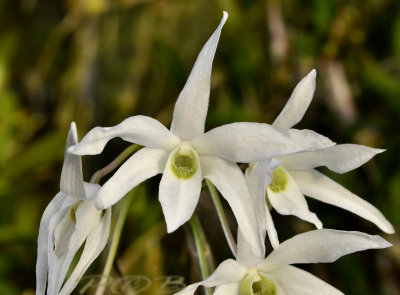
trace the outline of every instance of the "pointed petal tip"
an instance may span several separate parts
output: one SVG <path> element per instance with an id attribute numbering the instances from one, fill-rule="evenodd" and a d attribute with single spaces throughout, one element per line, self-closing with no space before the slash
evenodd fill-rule
<path id="1" fill-rule="evenodd" d="M 172 223 L 167 223 L 166 221 L 166 225 L 167 233 L 169 234 L 174 232 L 179 226 L 175 225 L 170 224 Z"/>
<path id="2" fill-rule="evenodd" d="M 221 21 L 221 22 L 225 23 L 229 15 L 228 12 L 224 11 L 223 12 L 223 17 Z"/>
<path id="3" fill-rule="evenodd" d="M 75 122 L 71 122 L 70 127 L 69 134 L 68 132 L 68 137 L 70 141 L 69 142 L 69 146 L 68 148 L 75 144 L 79 143 L 78 142 L 77 130 Z"/>
<path id="4" fill-rule="evenodd" d="M 386 226 L 385 227 L 381 227 L 381 228 L 385 233 L 390 234 L 394 234 L 395 232 L 395 230 L 393 226 L 390 222 L 387 222 Z"/>
<path id="5" fill-rule="evenodd" d="M 386 248 L 394 246 L 389 242 L 380 236 L 378 235 L 377 235 L 373 237 L 377 238 L 376 239 L 377 243 L 376 247 L 379 248 L 383 249 Z"/>

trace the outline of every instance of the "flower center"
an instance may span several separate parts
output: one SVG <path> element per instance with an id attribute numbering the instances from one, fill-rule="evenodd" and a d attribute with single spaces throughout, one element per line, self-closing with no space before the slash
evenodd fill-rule
<path id="1" fill-rule="evenodd" d="M 288 182 L 288 178 L 286 174 L 286 171 L 280 166 L 276 168 L 273 173 L 273 178 L 268 188 L 272 191 L 276 193 L 280 192 L 285 190 Z"/>
<path id="2" fill-rule="evenodd" d="M 273 281 L 263 274 L 254 269 L 251 269 L 242 281 L 240 286 L 239 295 L 276 295 L 277 293 L 276 287 Z"/>
<path id="3" fill-rule="evenodd" d="M 187 179 L 192 177 L 196 173 L 198 166 L 198 160 L 197 156 L 189 143 L 184 143 L 174 151 L 171 158 L 171 168 L 174 173 L 178 178 Z"/>

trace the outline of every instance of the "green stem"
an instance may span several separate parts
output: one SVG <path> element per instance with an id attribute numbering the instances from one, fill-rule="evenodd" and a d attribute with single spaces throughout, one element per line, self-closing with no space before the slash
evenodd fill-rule
<path id="1" fill-rule="evenodd" d="M 207 179 L 205 179 L 208 188 L 215 207 L 226 239 L 230 249 L 234 257 L 236 258 L 237 254 L 237 249 L 235 240 L 230 229 L 229 223 L 228 222 L 218 193 L 216 188 L 215 187 L 212 183 L 212 182 Z"/>
<path id="2" fill-rule="evenodd" d="M 100 282 L 96 291 L 95 295 L 101 295 L 105 292 L 106 283 L 111 271 L 117 251 L 122 231 L 129 209 L 133 199 L 134 190 L 126 196 L 124 200 L 118 216 L 117 222 L 114 229 L 111 244 L 106 262 Z"/>
<path id="3" fill-rule="evenodd" d="M 116 168 L 128 157 L 133 153 L 140 149 L 141 147 L 140 145 L 134 144 L 128 147 L 118 156 L 109 164 L 103 168 L 95 172 L 91 178 L 90 182 L 93 183 L 99 183 L 101 178 L 103 177 L 112 171 Z"/>
<path id="4" fill-rule="evenodd" d="M 202 230 L 201 225 L 197 216 L 193 215 L 190 220 L 190 224 L 195 244 L 196 251 L 202 279 L 203 280 L 207 279 L 209 276 L 209 270 L 208 265 L 206 243 L 203 231 Z M 205 294 L 208 295 L 212 295 L 213 293 L 211 289 L 212 288 L 205 288 Z"/>

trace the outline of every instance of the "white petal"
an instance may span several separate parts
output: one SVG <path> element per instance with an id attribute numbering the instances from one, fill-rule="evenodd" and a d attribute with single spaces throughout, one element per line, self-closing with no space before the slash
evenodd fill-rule
<path id="1" fill-rule="evenodd" d="M 264 256 L 264 241 L 262 240 L 254 205 L 252 198 L 243 174 L 237 165 L 219 158 L 208 156 L 200 156 L 203 177 L 209 179 L 216 187 L 222 195 L 228 202 L 236 218 L 238 225 L 241 229 L 246 239 L 250 244 L 255 255 L 260 256 Z"/>
<path id="2" fill-rule="evenodd" d="M 71 217 L 72 214 L 69 210 L 63 219 L 57 226 L 55 233 L 55 245 L 54 256 L 51 252 L 52 260 L 49 270 L 49 294 L 54 294 L 60 290 L 72 261 L 73 258 L 90 233 L 98 226 L 101 212 L 95 208 L 92 202 L 87 201 L 79 202 L 79 205 L 74 213 L 75 222 Z"/>
<path id="3" fill-rule="evenodd" d="M 163 150 L 147 148 L 143 148 L 130 157 L 117 171 L 101 188 L 95 201 L 98 209 L 108 208 L 117 202 L 129 192 L 133 188 L 145 180 L 164 171 L 167 160 L 170 153 Z"/>
<path id="4" fill-rule="evenodd" d="M 226 285 L 217 286 L 213 294 L 216 295 L 237 295 L 239 294 L 240 284 L 236 282 L 235 283 L 225 284 Z"/>
<path id="5" fill-rule="evenodd" d="M 265 160 L 263 161 L 257 162 L 250 165 L 250 166 L 246 171 L 245 176 L 254 200 L 258 218 L 259 222 L 260 229 L 262 236 L 262 240 L 265 240 L 265 235 L 267 232 L 270 241 L 273 248 L 277 248 L 279 244 L 278 236 L 265 198 L 266 194 L 266 190 L 268 186 L 272 179 L 272 169 L 275 167 L 271 160 Z"/>
<path id="6" fill-rule="evenodd" d="M 273 125 L 276 126 L 289 129 L 298 123 L 303 117 L 313 97 L 316 85 L 316 72 L 314 68 L 308 75 L 301 80 L 295 88 L 284 108 L 274 122 Z"/>
<path id="7" fill-rule="evenodd" d="M 193 295 L 197 288 L 201 285 L 206 287 L 210 287 L 221 286 L 241 281 L 245 275 L 247 270 L 239 265 L 237 262 L 231 259 L 229 259 L 222 262 L 210 277 L 205 280 L 188 286 L 184 289 L 174 294 L 175 295 Z"/>
<path id="8" fill-rule="evenodd" d="M 101 187 L 99 184 L 84 182 L 84 186 L 85 192 L 87 199 L 88 200 L 90 200 L 97 196 L 98 193 L 101 188 Z"/>
<path id="9" fill-rule="evenodd" d="M 110 229 L 111 217 L 111 208 L 108 208 L 105 213 L 101 218 L 98 224 L 89 234 L 86 240 L 84 248 L 78 263 L 60 291 L 59 295 L 66 295 L 70 294 L 79 282 L 84 273 L 101 252 L 104 248 L 107 242 L 109 234 Z"/>
<path id="10" fill-rule="evenodd" d="M 257 269 L 266 272 L 280 268 L 290 264 L 303 263 L 313 263 L 332 262 L 347 254 L 368 249 L 376 249 L 388 247 L 392 245 L 379 236 L 374 236 L 359 232 L 351 231 L 341 231 L 326 229 L 319 229 L 300 234 L 280 244 L 279 248 L 275 249 L 262 263 L 257 266 Z"/>
<path id="11" fill-rule="evenodd" d="M 279 172 L 283 174 L 286 180 L 284 189 L 279 191 L 275 191 L 270 188 L 272 187 L 267 188 L 267 192 L 268 198 L 272 206 L 279 214 L 286 215 L 294 215 L 304 220 L 314 224 L 318 228 L 322 228 L 322 224 L 316 215 L 316 214 L 309 211 L 307 203 L 303 194 L 297 185 L 295 180 L 291 176 L 288 172 L 282 165 L 275 169 L 279 169 Z"/>
<path id="12" fill-rule="evenodd" d="M 126 141 L 153 148 L 158 148 L 168 150 L 172 150 L 175 146 L 179 144 L 180 140 L 163 125 L 158 121 L 150 117 L 138 115 L 128 118 L 119 124 L 113 127 L 96 127 L 89 131 L 81 141 L 81 142 L 67 150 L 70 152 L 79 155 L 91 155 L 101 153 L 109 140 L 116 137 L 120 137 Z"/>
<path id="13" fill-rule="evenodd" d="M 48 241 L 50 233 L 49 228 L 50 219 L 58 213 L 66 195 L 60 192 L 53 199 L 46 208 L 41 219 L 40 224 L 38 239 L 37 261 L 36 266 L 36 295 L 44 295 L 46 287 L 47 276 L 48 272 L 48 261 L 47 257 L 49 249 L 51 251 L 53 250 L 48 248 Z"/>
<path id="14" fill-rule="evenodd" d="M 67 194 L 83 200 L 86 199 L 84 188 L 82 170 L 81 157 L 79 156 L 68 153 L 68 148 L 78 143 L 76 124 L 72 121 L 71 125 L 67 140 L 61 177 L 60 185 L 61 191 Z"/>
<path id="15" fill-rule="evenodd" d="M 244 237 L 242 232 L 239 227 L 238 229 L 237 238 L 237 256 L 236 261 L 242 266 L 247 267 L 245 268 L 250 268 L 256 265 L 265 259 L 264 255 L 260 256 L 255 255 L 252 250 L 250 245 Z"/>
<path id="16" fill-rule="evenodd" d="M 268 273 L 279 285 L 284 291 L 286 295 L 313 295 L 317 294 L 330 295 L 344 295 L 344 294 L 332 286 L 328 284 L 311 274 L 305 271 L 295 267 L 291 266 L 287 266 L 275 270 Z"/>
<path id="17" fill-rule="evenodd" d="M 75 229 L 75 225 L 71 219 L 68 207 L 64 212 L 62 220 L 54 217 L 51 222 L 54 235 L 54 243 L 49 243 L 48 249 L 52 249 L 48 251 L 49 270 L 48 283 L 48 294 L 57 294 L 61 287 L 74 256 L 84 241 L 86 237 L 80 237 L 80 239 L 74 239 L 74 244 L 71 244 L 71 238 Z"/>
<path id="18" fill-rule="evenodd" d="M 352 193 L 342 186 L 316 170 L 298 171 L 291 170 L 290 172 L 296 181 L 302 191 L 305 195 L 326 203 L 342 208 L 351 212 L 374 223 L 382 230 L 387 233 L 394 233 L 394 228 L 378 209 L 356 195 Z"/>
<path id="19" fill-rule="evenodd" d="M 293 153 L 318 149 L 329 147 L 335 144 L 331 140 L 310 130 L 282 129 L 267 124 L 242 122 L 224 125 L 211 130 L 193 139 L 192 144 L 199 154 L 212 155 L 220 157 L 230 161 L 248 163 L 262 160 Z"/>
<path id="20" fill-rule="evenodd" d="M 198 166 L 195 174 L 191 178 L 187 179 L 178 178 L 171 169 L 171 159 L 174 153 L 172 152 L 169 157 L 162 177 L 160 182 L 159 191 L 159 198 L 167 226 L 167 232 L 170 233 L 174 231 L 183 224 L 190 219 L 198 202 L 201 190 L 202 176 L 200 162 L 196 153 L 194 151 L 194 155 L 197 159 Z"/>
<path id="21" fill-rule="evenodd" d="M 326 166 L 331 170 L 338 173 L 344 173 L 352 170 L 358 168 L 377 154 L 382 152 L 385 150 L 371 148 L 366 146 L 353 144 L 342 144 L 324 149 L 285 156 L 279 158 L 279 160 L 286 168 L 294 170 L 303 170 L 310 169 L 321 166 Z"/>
<path id="22" fill-rule="evenodd" d="M 75 224 L 75 228 L 70 240 L 70 249 L 75 249 L 75 244 L 79 244 L 82 237 L 86 238 L 93 229 L 97 227 L 100 222 L 100 213 L 102 212 L 96 209 L 93 202 L 87 201 L 83 201 L 85 202 L 80 203 L 75 213 L 75 217 L 76 221 Z"/>
<path id="23" fill-rule="evenodd" d="M 219 25 L 213 34 L 204 46 L 197 59 L 189 77 L 184 87 L 179 96 L 175 106 L 171 126 L 171 131 L 182 139 L 186 140 L 190 140 L 196 136 L 204 133 L 204 127 L 208 106 L 210 90 L 210 83 L 212 64 L 222 28 L 228 16 L 227 12 L 223 12 L 223 17 Z"/>

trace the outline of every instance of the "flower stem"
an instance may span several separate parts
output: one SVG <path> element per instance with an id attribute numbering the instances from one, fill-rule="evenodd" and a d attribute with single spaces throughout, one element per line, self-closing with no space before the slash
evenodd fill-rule
<path id="1" fill-rule="evenodd" d="M 230 249 L 234 257 L 236 258 L 237 254 L 237 249 L 235 239 L 234 239 L 228 222 L 224 211 L 222 205 L 219 195 L 215 187 L 212 183 L 212 182 L 207 179 L 205 179 L 206 183 L 212 199 L 215 207 L 226 239 Z"/>
<path id="2" fill-rule="evenodd" d="M 132 202 L 135 190 L 135 189 L 128 194 L 123 201 L 118 217 L 117 222 L 114 229 L 110 247 L 106 262 L 102 275 L 101 280 L 96 291 L 95 295 L 101 295 L 105 292 L 106 283 L 110 274 L 112 267 L 117 251 L 118 246 L 119 244 L 122 231 L 130 206 Z"/>
<path id="3" fill-rule="evenodd" d="M 198 262 L 200 269 L 202 280 L 208 279 L 210 273 L 208 264 L 206 244 L 205 236 L 198 218 L 195 214 L 191 217 L 190 222 L 191 230 L 193 235 L 194 241 L 197 254 Z M 211 288 L 205 288 L 205 295 L 213 295 Z"/>
<path id="4" fill-rule="evenodd" d="M 103 177 L 112 171 L 116 168 L 128 157 L 133 153 L 140 149 L 141 147 L 142 146 L 135 144 L 133 144 L 128 147 L 118 156 L 109 164 L 103 168 L 95 172 L 91 178 L 90 182 L 93 183 L 99 183 L 102 177 Z"/>

